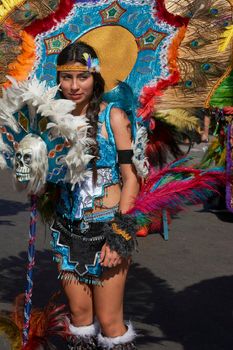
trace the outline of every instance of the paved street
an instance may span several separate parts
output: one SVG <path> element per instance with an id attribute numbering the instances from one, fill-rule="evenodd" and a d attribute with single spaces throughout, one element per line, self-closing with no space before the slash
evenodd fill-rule
<path id="1" fill-rule="evenodd" d="M 233 322 L 232 318 L 233 304 L 233 268 L 232 264 L 233 240 L 233 214 L 227 213 L 210 213 L 201 206 L 191 208 L 187 212 L 179 215 L 172 222 L 169 233 L 169 240 L 165 241 L 158 233 L 139 240 L 139 252 L 135 254 L 134 261 L 130 271 L 127 285 L 125 305 L 126 318 L 132 320 L 138 332 L 138 350 L 233 350 Z M 25 267 L 27 259 L 27 243 L 29 216 L 29 207 L 25 195 L 13 191 L 11 176 L 9 172 L 3 170 L 0 174 L 0 278 L 0 310 L 7 312 L 11 310 L 15 297 L 24 291 L 25 281 Z M 34 306 L 39 307 L 45 306 L 49 296 L 59 289 L 59 284 L 56 278 L 56 266 L 52 261 L 49 247 L 50 233 L 42 224 L 38 224 L 36 263 L 34 278 L 35 283 L 33 299 Z M 192 153 L 200 157 L 203 152 L 203 143 L 193 148 Z M 6 340 L 0 337 L 0 350 L 9 350 Z"/>

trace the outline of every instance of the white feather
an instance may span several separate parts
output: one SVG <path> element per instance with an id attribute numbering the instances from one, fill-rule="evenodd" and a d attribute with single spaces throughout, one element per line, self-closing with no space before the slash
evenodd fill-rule
<path id="1" fill-rule="evenodd" d="M 71 147 L 64 160 L 68 167 L 68 172 L 67 177 L 72 184 L 82 181 L 84 179 L 88 163 L 94 156 L 88 154 L 90 147 L 96 142 L 87 136 L 88 130 L 90 126 L 85 116 L 77 117 L 71 114 L 75 107 L 75 103 L 69 100 L 61 99 L 55 99 L 59 86 L 51 87 L 47 87 L 45 81 L 39 81 L 35 78 L 21 82 L 17 82 L 14 78 L 8 77 L 12 84 L 12 86 L 3 92 L 3 97 L 0 101 L 0 125 L 7 125 L 15 131 L 19 131 L 20 127 L 12 114 L 21 109 L 23 105 L 27 104 L 29 108 L 33 107 L 34 113 L 30 113 L 31 123 L 36 122 L 37 113 L 50 119 L 47 128 L 52 128 L 55 135 L 59 135 L 70 141 Z M 30 183 L 30 189 L 35 193 L 44 181 L 45 181 L 41 173 L 36 177 L 41 179 L 38 183 Z"/>
<path id="2" fill-rule="evenodd" d="M 2 170 L 7 168 L 7 164 L 5 159 L 3 155 L 0 153 L 0 169 Z"/>

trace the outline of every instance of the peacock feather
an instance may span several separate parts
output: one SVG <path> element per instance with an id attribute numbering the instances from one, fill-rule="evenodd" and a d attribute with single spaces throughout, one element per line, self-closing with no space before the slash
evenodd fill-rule
<path id="1" fill-rule="evenodd" d="M 232 25 L 232 5 L 227 0 L 168 0 L 166 3 L 166 8 L 173 13 L 190 18 L 184 38 L 181 43 L 178 50 L 177 64 L 180 77 L 178 84 L 169 87 L 160 98 L 157 99 L 156 109 L 178 108 L 207 107 L 210 99 L 226 71 L 231 64 L 231 56 L 232 54 L 230 45 L 227 46 L 224 52 L 219 52 L 218 48 L 221 41 L 221 37 L 226 29 L 226 25 Z"/>

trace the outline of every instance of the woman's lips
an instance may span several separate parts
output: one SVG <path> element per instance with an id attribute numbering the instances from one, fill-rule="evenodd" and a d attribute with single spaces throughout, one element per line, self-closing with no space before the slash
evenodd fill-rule
<path id="1" fill-rule="evenodd" d="M 70 97 L 73 99 L 78 99 L 82 97 L 84 95 L 82 94 L 70 94 Z"/>

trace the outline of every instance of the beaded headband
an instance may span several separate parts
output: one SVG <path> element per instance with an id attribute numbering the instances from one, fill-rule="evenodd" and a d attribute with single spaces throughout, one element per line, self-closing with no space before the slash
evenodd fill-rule
<path id="1" fill-rule="evenodd" d="M 88 71 L 89 72 L 100 72 L 99 60 L 96 58 L 91 58 L 91 57 L 88 53 L 84 53 L 83 56 L 87 64 L 87 66 L 71 65 L 58 65 L 57 67 L 57 71 L 79 71 L 84 72 Z"/>

